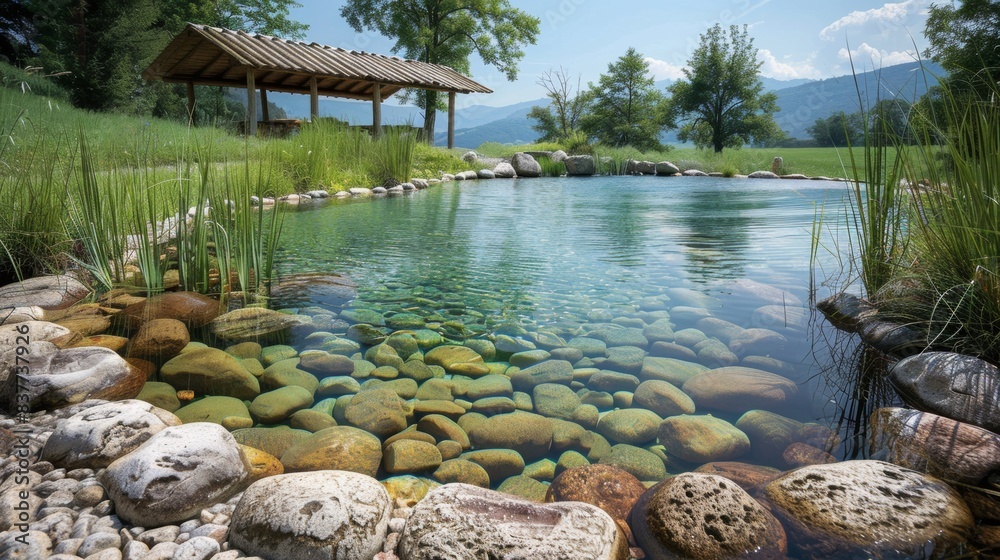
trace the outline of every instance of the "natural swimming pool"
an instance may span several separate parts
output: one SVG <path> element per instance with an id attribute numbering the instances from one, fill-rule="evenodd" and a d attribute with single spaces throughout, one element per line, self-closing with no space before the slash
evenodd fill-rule
<path id="1" fill-rule="evenodd" d="M 698 371 L 729 366 L 748 367 L 794 381 L 796 393 L 768 411 L 796 421 L 833 428 L 844 407 L 842 388 L 828 384 L 823 372 L 831 369 L 831 350 L 815 343 L 827 337 L 829 328 L 810 305 L 813 263 L 836 269 L 839 258 L 822 248 L 812 262 L 813 226 L 819 209 L 842 206 L 846 190 L 843 182 L 707 178 L 595 177 L 457 182 L 381 199 L 345 199 L 304 205 L 286 217 L 276 268 L 283 277 L 300 272 L 336 272 L 357 283 L 357 299 L 293 297 L 276 303 L 313 314 L 331 313 L 340 329 L 363 322 L 383 333 L 433 331 L 445 337 L 433 343 L 480 347 L 479 340 L 495 343 L 485 361 L 494 363 L 488 374 L 512 376 L 511 361 L 523 369 L 558 359 L 572 363 L 573 379 L 564 383 L 579 394 L 582 404 L 594 403 L 601 418 L 617 408 L 642 408 L 632 400 L 635 381 L 668 380 L 678 387 Z M 694 415 L 710 414 L 734 424 L 753 406 L 748 399 L 746 411 L 734 406 L 697 406 Z M 537 383 L 515 381 L 511 398 L 517 409 L 539 411 L 530 398 Z M 821 246 L 835 248 L 842 220 L 828 220 L 822 229 Z M 475 407 L 460 392 L 452 396 L 471 411 L 498 412 L 493 408 Z M 782 467 L 781 457 L 735 457 Z M 828 440 L 822 449 L 842 458 L 844 449 Z M 639 443 L 639 435 L 630 444 L 658 452 L 655 439 Z M 665 462 L 681 470 L 698 466 L 694 461 Z M 512 353 L 533 350 L 547 353 L 513 357 Z M 360 358 L 372 345 L 362 344 L 353 357 Z M 829 295 L 817 285 L 817 299 Z M 447 372 L 446 379 L 469 379 Z"/>

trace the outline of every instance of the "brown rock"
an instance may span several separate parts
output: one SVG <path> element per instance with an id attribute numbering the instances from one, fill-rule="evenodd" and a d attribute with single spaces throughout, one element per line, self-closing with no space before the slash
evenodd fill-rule
<path id="1" fill-rule="evenodd" d="M 484 488 L 489 488 L 490 484 L 490 478 L 485 469 L 477 463 L 463 459 L 452 459 L 444 461 L 434 472 L 432 476 L 435 480 L 443 484 L 454 483 L 461 483 L 468 484 Z"/>
<path id="2" fill-rule="evenodd" d="M 246 465 L 249 467 L 249 474 L 247 479 L 243 484 L 247 486 L 258 480 L 272 476 L 279 475 L 284 473 L 284 467 L 278 458 L 264 451 L 245 445 L 240 445 L 240 452 Z"/>
<path id="3" fill-rule="evenodd" d="M 749 493 L 754 494 L 762 487 L 782 474 L 780 470 L 770 467 L 738 462 L 710 462 L 699 466 L 694 472 L 717 475 L 731 480 Z"/>
<path id="4" fill-rule="evenodd" d="M 129 340 L 122 336 L 106 335 L 96 335 L 83 338 L 78 342 L 72 345 L 72 347 L 100 347 L 107 348 L 116 352 L 120 352 L 128 344 Z"/>
<path id="5" fill-rule="evenodd" d="M 131 357 L 146 359 L 159 363 L 165 362 L 178 355 L 190 343 L 190 335 L 184 324 L 180 320 L 164 318 L 166 319 L 154 319 L 143 324 L 132 338 L 128 354 Z"/>
<path id="6" fill-rule="evenodd" d="M 719 476 L 696 473 L 685 473 L 660 482 L 644 493 L 632 509 L 630 524 L 636 543 L 652 558 L 683 558 L 697 560 L 752 558 L 784 559 L 787 551 L 787 540 L 781 523 L 737 484 Z"/>
<path id="7" fill-rule="evenodd" d="M 545 502 L 568 501 L 579 501 L 596 506 L 608 513 L 615 520 L 626 520 L 633 506 L 640 496 L 646 491 L 646 487 L 636 477 L 616 466 L 597 464 L 568 469 L 557 476 L 552 482 L 545 495 Z"/>
<path id="8" fill-rule="evenodd" d="M 131 319 L 130 324 L 135 329 L 144 322 L 155 319 L 166 318 L 172 318 L 180 321 L 190 328 L 198 328 L 207 324 L 219 315 L 221 309 L 219 300 L 194 292 L 168 292 L 143 301 L 132 304 L 125 308 L 124 315 Z"/>
<path id="9" fill-rule="evenodd" d="M 388 437 L 406 428 L 407 424 L 406 411 L 404 407 L 404 401 L 400 398 L 390 389 L 377 388 L 364 390 L 353 396 L 345 411 L 345 418 L 349 424 L 381 437 Z"/>
<path id="10" fill-rule="evenodd" d="M 873 454 L 883 450 L 887 453 L 885 460 L 901 466 L 965 484 L 976 484 L 993 472 L 1000 470 L 1000 435 L 974 425 L 957 421 L 930 413 L 900 408 L 882 408 L 872 414 L 870 450 Z"/>
<path id="11" fill-rule="evenodd" d="M 205 347 L 186 351 L 165 363 L 160 370 L 163 380 L 179 390 L 185 389 L 194 391 L 196 395 L 210 395 L 227 396 L 250 401 L 260 393 L 260 383 L 236 358 L 218 349 Z"/>
<path id="12" fill-rule="evenodd" d="M 791 468 L 796 468 L 809 465 L 829 464 L 837 462 L 837 459 L 830 454 L 824 451 L 804 443 L 797 442 L 790 445 L 783 453 L 782 457 L 786 464 Z"/>
<path id="13" fill-rule="evenodd" d="M 442 457 L 440 452 L 434 444 L 410 439 L 401 439 L 387 446 L 384 451 L 383 464 L 386 472 L 393 474 L 419 472 L 438 468 L 442 463 Z"/>
<path id="14" fill-rule="evenodd" d="M 754 409 L 769 409 L 786 404 L 797 392 L 797 385 L 787 378 L 759 370 L 738 366 L 730 366 L 707 371 L 697 374 L 683 384 L 682 390 L 690 396 L 698 407 L 710 408 L 739 413 Z"/>
<path id="15" fill-rule="evenodd" d="M 547 454 L 552 444 L 553 434 L 552 424 L 548 418 L 532 413 L 519 411 L 490 417 L 469 431 L 469 439 L 476 448 L 494 448 L 515 450 L 528 462 L 542 458 Z"/>
<path id="16" fill-rule="evenodd" d="M 315 433 L 295 443 L 280 457 L 286 472 L 294 472 L 324 470 L 343 470 L 365 474 L 372 477 L 376 476 L 382 457 L 381 443 L 378 438 L 369 433 L 359 429 L 347 426 L 335 426 Z"/>
<path id="17" fill-rule="evenodd" d="M 724 420 L 710 416 L 700 416 L 682 415 L 665 419 L 659 427 L 658 440 L 665 447 L 667 452 L 683 460 L 698 464 L 716 461 L 728 461 L 745 455 L 750 449 L 750 441 L 744 433 Z"/>

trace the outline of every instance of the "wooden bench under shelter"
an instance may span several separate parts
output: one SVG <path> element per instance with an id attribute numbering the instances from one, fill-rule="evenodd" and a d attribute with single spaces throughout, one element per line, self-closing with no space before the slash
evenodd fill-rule
<path id="1" fill-rule="evenodd" d="M 454 147 L 454 116 L 456 94 L 489 93 L 493 91 L 448 67 L 395 57 L 224 29 L 189 23 L 143 72 L 144 79 L 187 84 L 188 114 L 193 115 L 195 99 L 194 85 L 246 88 L 248 104 L 247 133 L 257 134 L 257 92 L 259 88 L 263 119 L 268 122 L 267 91 L 309 94 L 311 119 L 317 118 L 319 112 L 318 95 L 372 101 L 373 131 L 376 135 L 381 127 L 381 102 L 404 88 L 434 90 L 449 93 L 448 130 L 448 148 Z"/>

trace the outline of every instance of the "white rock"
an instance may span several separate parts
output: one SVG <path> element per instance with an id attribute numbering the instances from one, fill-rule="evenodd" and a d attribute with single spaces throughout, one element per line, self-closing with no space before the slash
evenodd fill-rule
<path id="1" fill-rule="evenodd" d="M 208 560 L 221 551 L 219 543 L 208 537 L 200 536 L 198 537 L 193 537 L 182 544 L 175 550 L 171 560 Z"/>
<path id="2" fill-rule="evenodd" d="M 681 172 L 678 167 L 672 163 L 667 161 L 658 162 L 655 167 L 655 173 L 658 175 L 673 175 Z"/>
<path id="3" fill-rule="evenodd" d="M 608 514 L 592 505 L 576 502 L 540 504 L 497 492 L 463 484 L 446 484 L 431 491 L 414 508 L 401 537 L 398 549 L 399 556 L 405 560 L 417 560 L 445 558 L 526 558 L 621 559 L 628 558 L 627 545 L 624 537 Z"/>
<path id="4" fill-rule="evenodd" d="M 246 490 L 233 515 L 230 531 L 230 544 L 247 554 L 270 558 L 298 558 L 352 560 L 368 560 L 382 550 L 392 509 L 392 501 L 384 487 L 375 479 L 358 473 L 330 470 L 272 476 L 256 482 Z"/>
<path id="5" fill-rule="evenodd" d="M 510 163 L 506 162 L 502 162 L 497 164 L 493 170 L 495 178 L 515 178 L 517 175 L 513 167 Z"/>
<path id="6" fill-rule="evenodd" d="M 27 375 L 22 372 L 16 377 L 11 375 L 17 365 L 17 345 L 0 356 L 0 406 L 27 403 L 31 410 L 51 410 L 92 399 L 119 400 L 136 396 L 145 382 L 145 377 L 137 375 L 122 357 L 110 349 L 97 347 L 85 347 L 61 349 L 48 342 L 37 342 L 33 340 L 27 347 L 31 357 Z"/>
<path id="7" fill-rule="evenodd" d="M 521 152 L 517 152 L 512 158 L 510 163 L 518 177 L 539 177 L 542 172 L 541 165 L 531 155 Z"/>
<path id="8" fill-rule="evenodd" d="M 99 478 L 113 501 L 119 517 L 136 525 L 147 527 L 157 527 L 181 521 L 199 513 L 201 509 L 225 500 L 236 492 L 249 473 L 249 467 L 231 434 L 219 425 L 208 423 L 194 423 L 166 428 L 156 434 L 136 450 L 112 463 Z"/>
<path id="9" fill-rule="evenodd" d="M 359 187 L 355 187 L 350 189 L 349 188 L 349 193 L 354 196 L 370 196 L 372 193 L 372 189 L 370 189 Z"/>
<path id="10" fill-rule="evenodd" d="M 64 420 L 60 420 L 42 450 L 42 459 L 66 469 L 107 467 L 113 461 L 137 448 L 156 433 L 168 427 L 182 425 L 181 420 L 171 413 L 145 402 L 136 400 L 127 400 L 95 406 Z"/>
<path id="11" fill-rule="evenodd" d="M 0 309 L 27 306 L 36 306 L 49 310 L 65 309 L 84 298 L 91 291 L 86 286 L 72 276 L 62 275 L 58 276 L 44 276 L 26 279 L 22 281 L 0 287 Z"/>
<path id="12" fill-rule="evenodd" d="M 13 307 L 4 309 L 0 309 L 0 325 L 19 323 L 27 321 L 38 321 L 43 319 L 44 315 L 44 310 L 36 306 L 23 306 L 19 307 Z"/>

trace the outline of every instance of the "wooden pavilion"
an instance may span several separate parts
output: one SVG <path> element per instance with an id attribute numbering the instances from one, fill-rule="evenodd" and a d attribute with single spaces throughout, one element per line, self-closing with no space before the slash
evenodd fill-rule
<path id="1" fill-rule="evenodd" d="M 319 117 L 318 96 L 322 95 L 372 101 L 373 134 L 381 128 L 381 102 L 403 88 L 434 90 L 449 93 L 448 130 L 448 146 L 453 148 L 455 102 L 457 93 L 493 93 L 490 89 L 445 66 L 387 56 L 265 36 L 189 23 L 170 43 L 142 74 L 145 79 L 187 84 L 188 112 L 192 115 L 195 101 L 194 85 L 246 88 L 248 93 L 248 134 L 257 134 L 257 93 L 259 88 L 263 119 L 267 122 L 267 91 L 309 94 L 311 118 Z"/>

